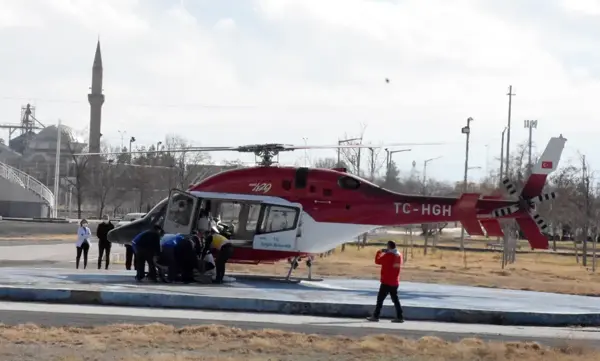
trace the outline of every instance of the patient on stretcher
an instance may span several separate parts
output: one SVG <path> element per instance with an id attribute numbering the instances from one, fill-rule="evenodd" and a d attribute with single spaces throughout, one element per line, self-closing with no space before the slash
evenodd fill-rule
<path id="1" fill-rule="evenodd" d="M 203 243 L 194 235 L 173 234 L 165 235 L 161 241 L 161 252 L 157 266 L 158 275 L 163 282 L 175 282 L 180 281 L 187 283 L 204 280 L 211 281 L 214 277 L 215 262 L 212 254 L 208 253 L 201 262 L 198 256 L 202 254 Z"/>

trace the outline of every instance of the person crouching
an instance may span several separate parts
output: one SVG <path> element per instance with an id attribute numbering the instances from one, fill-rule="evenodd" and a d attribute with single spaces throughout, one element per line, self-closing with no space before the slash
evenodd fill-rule
<path id="1" fill-rule="evenodd" d="M 194 270 L 199 268 L 196 248 L 194 242 L 193 237 L 188 236 L 177 239 L 174 249 L 174 253 L 175 259 L 181 272 L 181 279 L 183 283 L 189 283 L 194 282 Z"/>
<path id="2" fill-rule="evenodd" d="M 164 232 L 159 225 L 154 225 L 152 229 L 144 231 L 137 235 L 132 241 L 132 247 L 135 253 L 136 280 L 139 282 L 145 278 L 145 266 L 147 262 L 149 268 L 148 277 L 151 281 L 157 282 L 157 278 L 155 261 L 160 254 L 161 250 L 160 242 Z"/>
<path id="3" fill-rule="evenodd" d="M 167 268 L 167 277 L 168 278 L 164 279 L 164 273 L 160 271 L 161 278 L 165 281 L 169 282 L 173 282 L 177 280 L 180 272 L 179 268 L 178 263 L 175 257 L 175 247 L 179 239 L 183 238 L 183 234 L 176 234 L 172 235 L 164 236 L 161 241 L 161 253 L 159 259 L 159 263 L 158 267 L 162 269 Z"/>
<path id="4" fill-rule="evenodd" d="M 218 253 L 215 262 L 216 275 L 213 283 L 222 284 L 225 273 L 226 263 L 233 254 L 233 246 L 229 240 L 218 232 L 217 227 L 212 227 L 209 234 L 206 238 L 206 245 L 201 258 L 203 261 L 209 250 L 214 250 Z"/>

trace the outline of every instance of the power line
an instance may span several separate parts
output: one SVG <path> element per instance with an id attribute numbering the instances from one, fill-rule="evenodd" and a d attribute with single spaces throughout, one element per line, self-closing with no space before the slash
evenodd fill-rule
<path id="1" fill-rule="evenodd" d="M 225 108 L 229 109 L 240 108 L 257 108 L 257 105 L 247 105 L 221 104 L 223 105 L 215 104 L 191 103 L 161 103 L 152 101 L 151 103 L 121 100 L 111 100 L 112 103 L 123 104 L 142 107 L 186 107 L 209 108 Z M 78 100 L 68 99 L 50 98 L 28 97 L 22 97 L 0 96 L 0 100 L 13 100 L 30 102 L 34 103 L 38 101 L 50 103 L 84 104 L 89 104 L 88 100 Z"/>

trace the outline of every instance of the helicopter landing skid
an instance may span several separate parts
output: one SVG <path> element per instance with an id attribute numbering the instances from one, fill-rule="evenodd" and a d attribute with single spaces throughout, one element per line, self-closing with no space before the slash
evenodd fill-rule
<path id="1" fill-rule="evenodd" d="M 294 278 L 292 281 L 291 275 L 294 269 L 295 270 L 299 265 L 300 258 L 301 257 L 297 256 L 290 261 L 290 267 L 287 275 L 284 280 L 289 282 L 293 282 L 296 280 L 299 282 L 303 280 L 306 281 L 323 281 L 323 279 L 316 279 L 312 277 L 312 258 L 308 257 L 306 264 L 308 268 L 308 277 L 306 278 Z"/>

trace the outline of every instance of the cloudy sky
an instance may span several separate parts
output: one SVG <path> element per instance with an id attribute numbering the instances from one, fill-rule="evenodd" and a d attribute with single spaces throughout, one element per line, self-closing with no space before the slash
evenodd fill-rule
<path id="1" fill-rule="evenodd" d="M 527 140 L 523 119 L 539 119 L 533 141 L 543 149 L 549 137 L 563 134 L 568 140 L 563 162 L 575 157 L 578 151 L 587 154 L 593 168 L 600 169 L 600 154 L 597 150 L 600 133 L 600 0 L 587 0 L 102 0 L 0 0 L 0 123 L 18 123 L 21 104 L 36 104 L 37 118 L 48 125 L 60 120 L 82 132 L 88 130 L 89 106 L 87 102 L 96 40 L 100 37 L 103 57 L 105 102 L 102 123 L 103 137 L 117 145 L 121 143 L 120 131 L 136 137 L 139 144 L 154 144 L 172 131 L 181 134 L 197 145 L 235 145 L 269 142 L 300 144 L 334 144 L 346 134 L 354 137 L 366 123 L 365 141 L 375 143 L 447 141 L 445 146 L 413 147 L 412 152 L 394 155 L 402 170 L 409 170 L 414 159 L 421 170 L 424 159 L 444 155 L 428 167 L 428 175 L 455 181 L 462 178 L 465 140 L 459 129 L 473 116 L 471 164 L 482 168 L 473 172 L 474 179 L 498 166 L 501 133 L 507 121 L 508 85 L 514 86 L 512 145 Z M 304 152 L 294 152 L 281 157 L 286 163 L 303 162 Z M 252 161 L 252 157 L 236 154 L 215 154 L 216 160 L 226 158 Z M 310 151 L 309 157 L 335 156 L 335 151 Z"/>

